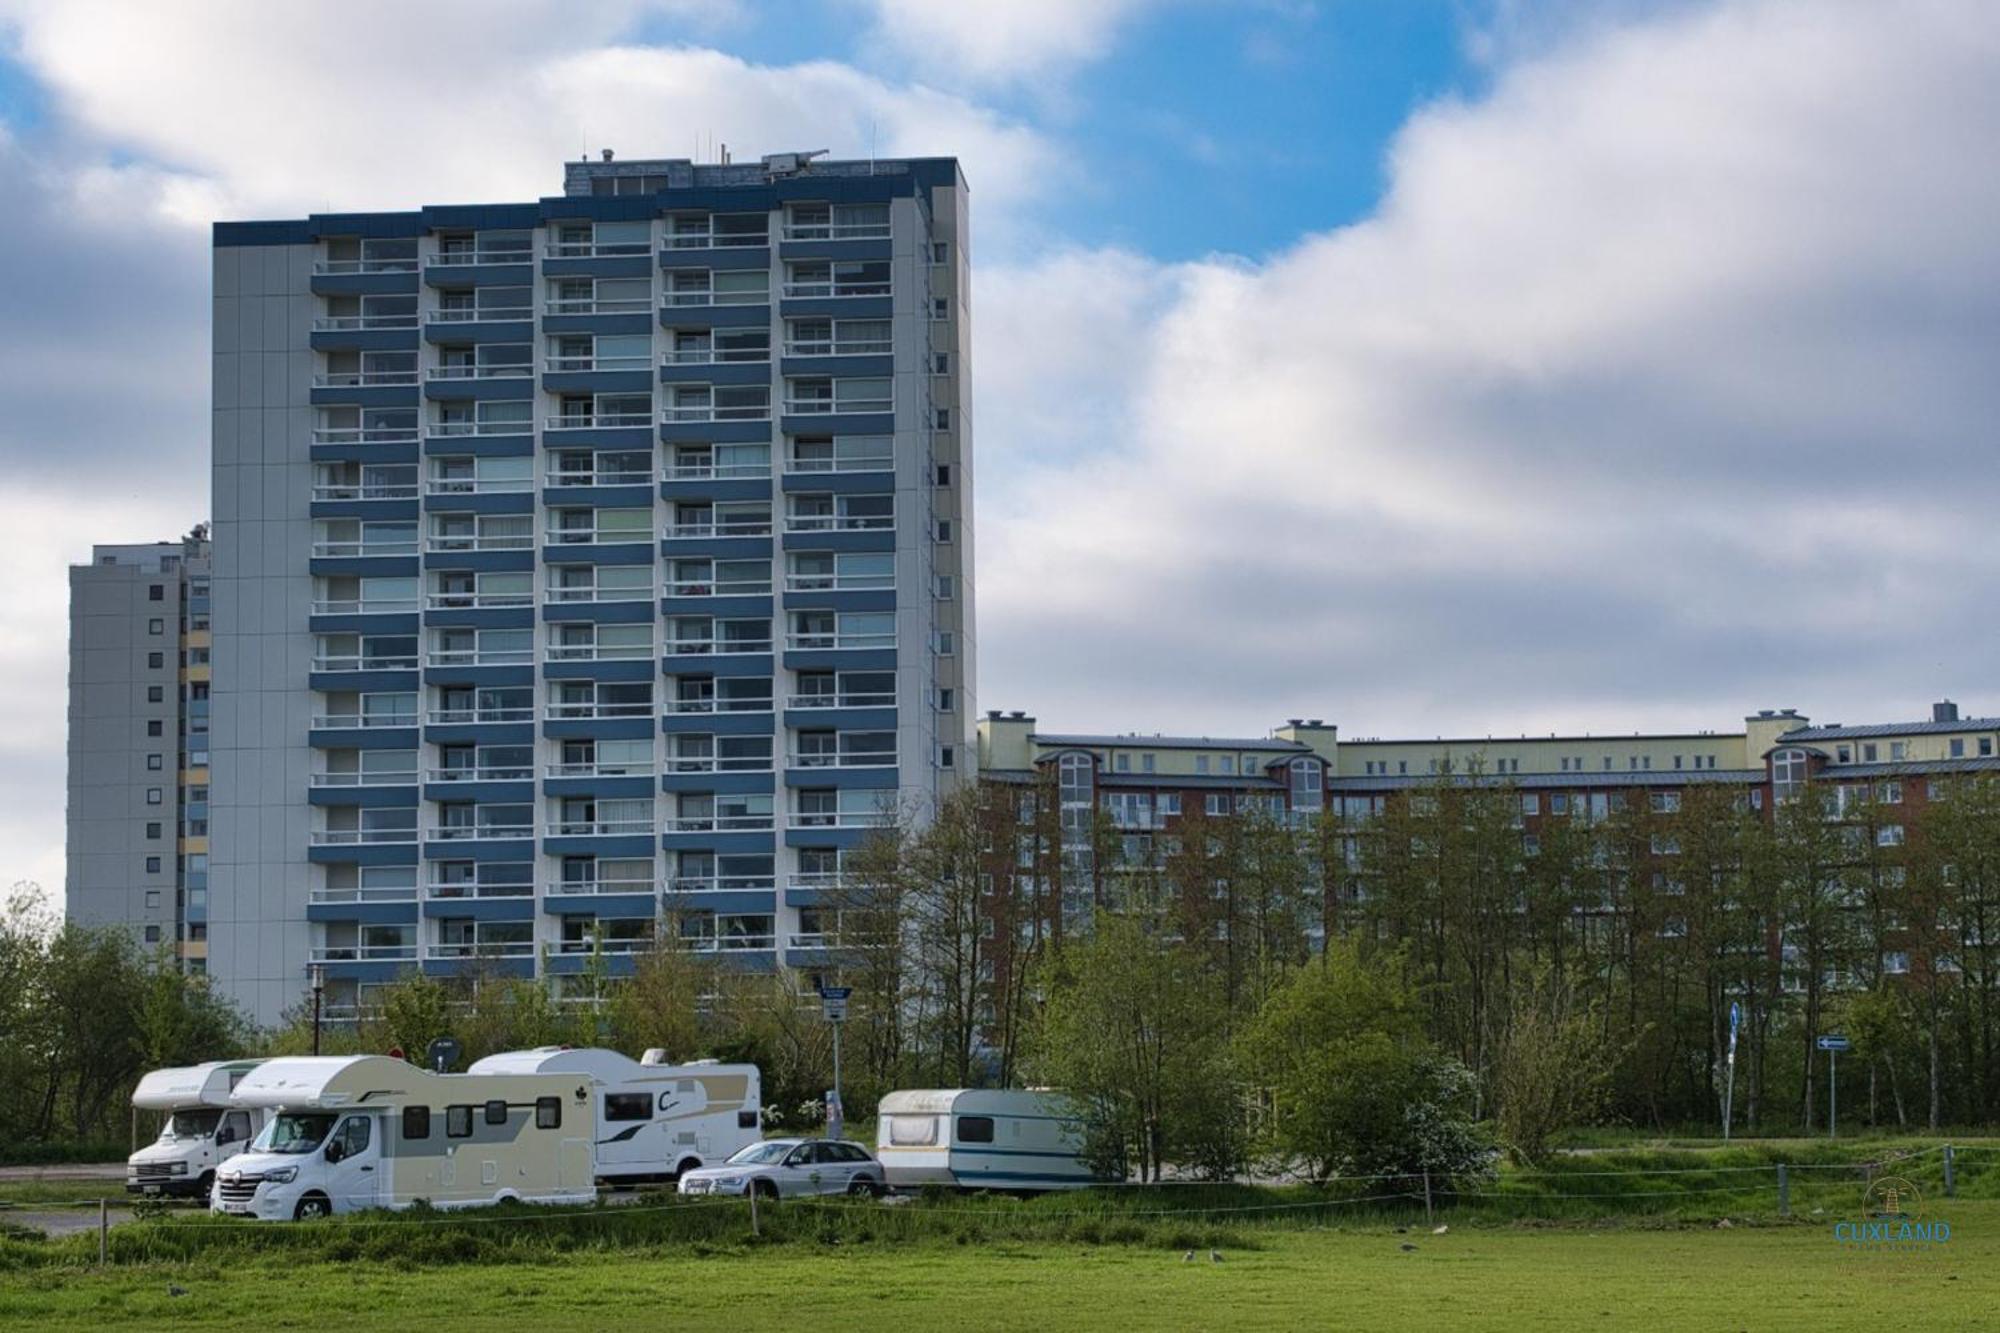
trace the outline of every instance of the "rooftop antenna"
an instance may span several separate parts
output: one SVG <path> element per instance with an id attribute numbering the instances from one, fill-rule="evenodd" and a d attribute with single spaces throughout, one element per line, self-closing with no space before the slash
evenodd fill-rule
<path id="1" fill-rule="evenodd" d="M 869 172 L 871 176 L 875 174 L 875 164 L 877 153 L 877 120 L 871 116 L 870 127 Z"/>

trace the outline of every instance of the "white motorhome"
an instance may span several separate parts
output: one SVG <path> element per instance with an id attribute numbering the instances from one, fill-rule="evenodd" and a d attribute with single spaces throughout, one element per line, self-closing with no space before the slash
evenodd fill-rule
<path id="1" fill-rule="evenodd" d="M 905 1190 L 934 1184 L 954 1188 L 1029 1191 L 1082 1188 L 1101 1182 L 1081 1158 L 1084 1133 L 1067 1098 L 1059 1094 L 1018 1090 L 949 1089 L 892 1091 L 878 1105 L 876 1153 L 890 1188 Z"/>
<path id="2" fill-rule="evenodd" d="M 230 1097 L 233 1106 L 270 1109 L 274 1116 L 249 1149 L 217 1172 L 213 1211 L 270 1219 L 298 1219 L 377 1208 L 404 1209 L 421 1200 L 446 1209 L 514 1200 L 543 1203 L 588 1203 L 595 1199 L 592 1149 L 595 1136 L 595 1102 L 588 1079 L 558 1074 L 491 1075 L 435 1074 L 388 1056 L 274 1058 L 246 1075 Z"/>
<path id="3" fill-rule="evenodd" d="M 470 1075 L 556 1073 L 589 1077 L 597 1094 L 596 1174 L 601 1181 L 619 1185 L 676 1178 L 684 1172 L 723 1162 L 761 1137 L 761 1078 L 756 1065 L 722 1064 L 712 1060 L 670 1065 L 661 1049 L 648 1050 L 639 1062 L 611 1049 L 550 1047 L 493 1054 L 473 1063 Z"/>
<path id="4" fill-rule="evenodd" d="M 239 1060 L 156 1070 L 142 1076 L 131 1098 L 135 1108 L 166 1113 L 158 1140 L 128 1157 L 127 1190 L 135 1193 L 208 1197 L 219 1164 L 245 1150 L 269 1117 L 262 1108 L 231 1108 L 228 1098 L 235 1085 L 261 1061 Z"/>

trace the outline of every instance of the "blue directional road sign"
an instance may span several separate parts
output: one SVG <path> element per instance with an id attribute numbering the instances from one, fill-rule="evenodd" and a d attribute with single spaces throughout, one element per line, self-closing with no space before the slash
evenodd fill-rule
<path id="1" fill-rule="evenodd" d="M 1843 1052 L 1851 1049 L 1851 1041 L 1843 1035 L 1821 1035 L 1817 1040 L 1817 1047 L 1822 1050 L 1836 1052 Z"/>

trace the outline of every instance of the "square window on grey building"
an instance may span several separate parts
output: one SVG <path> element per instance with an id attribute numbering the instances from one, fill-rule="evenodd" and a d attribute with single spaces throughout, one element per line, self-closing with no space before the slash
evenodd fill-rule
<path id="1" fill-rule="evenodd" d="M 148 596 L 148 600 L 156 602 L 164 601 L 164 585 L 158 584 L 149 585 Z"/>
<path id="2" fill-rule="evenodd" d="M 161 931 L 159 926 L 150 925 L 145 928 L 145 939 L 147 943 L 159 943 L 161 940 Z"/>
<path id="3" fill-rule="evenodd" d="M 151 703 L 159 703 L 164 701 L 163 687 L 159 685 L 147 686 L 147 701 Z"/>
<path id="4" fill-rule="evenodd" d="M 945 352 L 934 353 L 934 361 L 933 366 L 935 374 L 948 374 L 950 370 L 949 354 Z"/>
<path id="5" fill-rule="evenodd" d="M 145 800 L 148 805 L 159 805 L 163 803 L 163 789 L 156 787 L 146 789 Z"/>
<path id="6" fill-rule="evenodd" d="M 162 858 L 158 856 L 150 856 L 145 859 L 145 872 L 149 874 L 157 874 L 161 872 Z"/>
<path id="7" fill-rule="evenodd" d="M 951 424 L 949 408 L 937 408 L 935 412 L 935 428 L 939 430 L 949 430 Z"/>
<path id="8" fill-rule="evenodd" d="M 932 312 L 933 318 L 937 320 L 945 320 L 949 318 L 950 311 L 948 298 L 939 297 L 933 299 Z"/>
<path id="9" fill-rule="evenodd" d="M 948 262 L 949 254 L 949 243 L 945 241 L 933 241 L 931 247 L 931 262 L 940 264 Z"/>
<path id="10" fill-rule="evenodd" d="M 952 525 L 949 519 L 938 519 L 935 524 L 935 538 L 938 542 L 947 543 L 952 542 Z"/>
<path id="11" fill-rule="evenodd" d="M 163 737 L 163 719 L 152 719 L 147 721 L 147 737 Z"/>
<path id="12" fill-rule="evenodd" d="M 145 906 L 149 909 L 158 909 L 162 903 L 161 893 L 157 890 L 148 890 L 145 895 Z"/>
<path id="13" fill-rule="evenodd" d="M 146 761 L 146 766 L 149 771 L 163 771 L 163 757 L 160 753 L 147 754 Z"/>
<path id="14" fill-rule="evenodd" d="M 941 486 L 949 486 L 951 482 L 951 468 L 949 464 L 939 464 L 936 470 L 936 485 Z"/>
<path id="15" fill-rule="evenodd" d="M 145 826 L 145 837 L 150 840 L 159 839 L 162 835 L 163 823 L 158 821 L 148 821 Z"/>
<path id="16" fill-rule="evenodd" d="M 164 632 L 164 620 L 159 618 L 154 618 L 149 620 L 148 625 L 148 633 L 151 635 L 162 635 Z"/>
<path id="17" fill-rule="evenodd" d="M 147 654 L 147 665 L 149 669 L 161 669 L 164 665 L 164 656 L 162 652 L 152 651 Z"/>

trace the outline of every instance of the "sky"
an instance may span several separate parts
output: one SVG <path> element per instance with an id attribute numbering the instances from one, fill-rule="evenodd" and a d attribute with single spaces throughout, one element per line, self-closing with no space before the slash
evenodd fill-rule
<path id="1" fill-rule="evenodd" d="M 60 884 L 67 566 L 100 543 L 172 538 L 207 516 L 208 240 L 212 221 L 559 194 L 563 159 L 609 146 L 626 158 L 827 148 L 836 156 L 956 154 L 972 187 L 979 706 L 1029 710 L 1051 730 L 1259 733 L 1288 716 L 1326 717 L 1354 737 L 1726 728 L 1765 706 L 1851 723 L 1916 717 L 1942 696 L 1994 713 L 1995 422 L 2000 420 L 2000 7 L 1983 0 L 839 0 L 641 0 L 306 4 L 299 0 L 0 0 L 0 508 L 19 556 L 0 614 L 0 880 Z"/>

